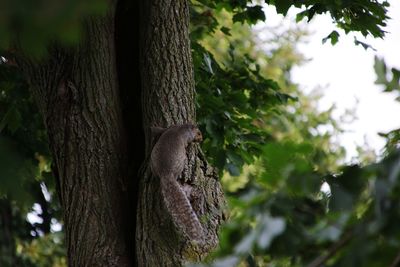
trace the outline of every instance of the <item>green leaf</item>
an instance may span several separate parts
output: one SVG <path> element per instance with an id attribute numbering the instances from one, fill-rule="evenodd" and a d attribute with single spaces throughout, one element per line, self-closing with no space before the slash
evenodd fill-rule
<path id="1" fill-rule="evenodd" d="M 355 37 L 354 39 L 354 43 L 357 45 L 361 45 L 366 51 L 369 48 L 374 51 L 375 51 L 377 50 L 370 45 L 364 42 L 360 41 Z"/>
<path id="2" fill-rule="evenodd" d="M 256 5 L 257 6 L 246 7 L 246 10 L 242 12 L 236 13 L 232 18 L 234 23 L 237 22 L 245 23 L 246 22 L 250 24 L 250 25 L 255 24 L 260 20 L 265 22 L 265 14 L 262 9 L 262 6 Z"/>
<path id="3" fill-rule="evenodd" d="M 352 195 L 346 191 L 344 190 L 339 186 L 334 184 L 332 185 L 330 184 L 331 193 L 331 197 L 329 203 L 329 210 L 332 211 L 345 211 L 352 210 L 354 207 L 354 199 Z"/>
<path id="4" fill-rule="evenodd" d="M 225 34 L 229 36 L 231 36 L 230 29 L 231 31 L 231 29 L 224 26 L 219 29 Z"/>
<path id="5" fill-rule="evenodd" d="M 285 16 L 290 7 L 293 5 L 293 1 L 291 0 L 277 0 L 276 2 L 275 0 L 275 5 L 277 13 L 283 14 Z"/>
<path id="6" fill-rule="evenodd" d="M 386 73 L 387 71 L 386 65 L 384 60 L 379 58 L 376 56 L 375 55 L 374 64 L 374 69 L 377 76 L 377 80 L 374 82 L 377 84 L 383 84 L 387 83 Z"/>
<path id="7" fill-rule="evenodd" d="M 8 129 L 13 133 L 20 127 L 21 123 L 21 115 L 14 104 L 8 110 L 4 116 L 0 123 L 0 133 L 1 133 L 3 129 L 7 126 Z"/>
<path id="8" fill-rule="evenodd" d="M 392 75 L 392 79 L 388 87 L 385 91 L 388 91 L 389 87 L 392 90 L 399 90 L 400 88 L 400 70 L 398 70 L 394 68 L 391 69 Z"/>
<path id="9" fill-rule="evenodd" d="M 5 195 L 21 203 L 25 203 L 31 201 L 31 195 L 27 193 L 27 188 L 24 187 L 28 181 L 33 181 L 38 171 L 37 166 L 35 166 L 31 158 L 23 153 L 22 149 L 14 142 L 8 138 L 0 135 L 0 182 L 1 180 L 0 189 L 0 196 Z"/>
<path id="10" fill-rule="evenodd" d="M 322 42 L 325 43 L 329 38 L 330 40 L 332 45 L 335 45 L 338 41 L 339 36 L 340 36 L 338 32 L 336 31 L 332 31 L 327 37 L 323 38 Z"/>

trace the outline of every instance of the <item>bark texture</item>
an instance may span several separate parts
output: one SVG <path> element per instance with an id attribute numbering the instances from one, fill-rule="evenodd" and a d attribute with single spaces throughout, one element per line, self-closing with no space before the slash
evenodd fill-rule
<path id="1" fill-rule="evenodd" d="M 50 57 L 43 62 L 21 59 L 19 64 L 28 78 L 45 121 L 54 163 L 55 173 L 59 181 L 61 202 L 64 212 L 64 220 L 69 266 L 131 266 L 131 253 L 127 248 L 126 221 L 124 208 L 127 170 L 126 152 L 120 106 L 115 59 L 114 34 L 114 6 L 108 15 L 102 18 L 88 18 L 84 24 L 84 41 L 76 48 L 66 50 L 54 45 L 50 48 Z"/>
<path id="2" fill-rule="evenodd" d="M 145 2 L 141 8 L 141 49 L 140 60 L 142 87 L 143 121 L 146 138 L 146 155 L 150 155 L 152 140 L 150 133 L 150 126 L 167 127 L 173 125 L 185 123 L 195 123 L 195 95 L 193 71 L 189 35 L 189 11 L 188 2 L 184 0 L 170 1 L 151 0 Z M 181 266 L 189 260 L 201 260 L 218 242 L 217 230 L 223 218 L 223 195 L 217 176 L 202 154 L 199 146 L 190 146 L 187 151 L 188 157 L 188 162 L 179 180 L 184 188 L 191 192 L 189 196 L 192 205 L 205 230 L 207 243 L 201 247 L 193 244 L 175 227 L 167 211 L 160 192 L 160 181 L 158 177 L 153 177 L 146 161 L 141 175 L 136 235 L 136 247 L 138 266 Z"/>

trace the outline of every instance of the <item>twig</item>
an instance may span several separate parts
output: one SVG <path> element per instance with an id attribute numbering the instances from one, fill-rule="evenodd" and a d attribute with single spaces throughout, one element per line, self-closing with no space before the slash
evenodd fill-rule
<path id="1" fill-rule="evenodd" d="M 327 253 L 325 255 L 321 255 L 319 256 L 310 263 L 307 267 L 319 267 L 323 264 L 330 258 L 334 255 L 336 254 L 336 252 L 346 245 L 348 241 L 352 238 L 353 235 L 351 231 L 348 231 L 339 241 L 335 243 L 329 248 Z"/>
<path id="2" fill-rule="evenodd" d="M 400 252 L 399 252 L 394 260 L 390 266 L 391 267 L 396 267 L 400 266 L 399 263 L 400 265 Z"/>

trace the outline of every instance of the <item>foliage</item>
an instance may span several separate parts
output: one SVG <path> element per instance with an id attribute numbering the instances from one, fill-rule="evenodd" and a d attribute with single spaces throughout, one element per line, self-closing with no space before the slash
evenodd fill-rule
<path id="1" fill-rule="evenodd" d="M 398 150 L 387 157 L 380 162 L 363 167 L 354 165 L 343 168 L 339 174 L 324 176 L 313 171 L 308 159 L 313 152 L 310 145 L 289 143 L 267 145 L 263 153 L 262 162 L 265 167 L 256 175 L 249 178 L 249 182 L 230 199 L 234 206 L 235 218 L 226 227 L 221 238 L 221 249 L 218 254 L 220 258 L 207 265 L 196 266 L 235 266 L 244 261 L 250 266 L 316 266 L 364 266 L 388 266 L 395 261 L 400 247 L 397 223 L 399 219 L 400 151 Z M 320 186 L 324 182 L 329 185 L 330 191 L 325 193 L 320 191 Z"/>
<path id="2" fill-rule="evenodd" d="M 17 255 L 27 263 L 23 266 L 32 266 L 55 267 L 63 267 L 67 266 L 65 255 L 66 254 L 63 243 L 64 235 L 60 232 L 45 235 L 30 241 L 24 241 L 18 240 L 17 247 Z"/>
<path id="3" fill-rule="evenodd" d="M 207 31 L 200 32 L 198 27 L 192 26 L 193 51 L 198 107 L 198 119 L 201 127 L 206 136 L 202 146 L 211 161 L 222 172 L 225 168 L 232 175 L 239 175 L 241 168 L 246 164 L 252 164 L 259 156 L 264 146 L 268 141 L 289 139 L 302 140 L 313 139 L 319 152 L 315 159 L 317 168 L 334 169 L 337 165 L 337 161 L 343 153 L 342 149 L 331 141 L 331 136 L 341 131 L 337 123 L 330 117 L 333 108 L 322 112 L 317 110 L 316 101 L 321 95 L 316 94 L 307 96 L 300 92 L 297 86 L 290 81 L 290 71 L 294 65 L 301 64 L 303 59 L 295 50 L 295 46 L 291 42 L 300 40 L 306 33 L 300 30 L 284 29 L 263 29 L 272 33 L 287 32 L 278 36 L 273 36 L 266 41 L 272 49 L 267 52 L 259 48 L 252 38 L 251 28 L 245 25 L 229 25 L 229 16 L 226 12 L 214 13 L 213 25 L 218 25 L 224 23 L 225 27 L 230 26 L 229 35 L 225 34 L 223 30 Z M 196 6 L 192 12 L 193 20 L 197 22 L 204 18 L 205 11 Z M 332 131 L 325 131 L 321 134 L 317 134 L 325 124 L 330 126 Z M 247 37 L 248 42 L 242 43 L 243 36 Z M 339 156 L 330 157 L 333 152 Z M 277 81 L 284 87 L 279 87 Z M 272 77 L 266 80 L 265 76 Z"/>
<path id="4" fill-rule="evenodd" d="M 66 44 L 76 44 L 80 39 L 82 30 L 81 18 L 86 16 L 105 13 L 107 5 L 105 0 L 91 0 L 81 1 L 77 0 L 61 1 L 47 1 L 43 0 L 35 1 L 22 0 L 24 1 L 4 0 L 0 2 L 0 16 L 2 23 L 0 23 L 0 49 L 14 50 L 16 45 L 25 52 L 31 55 L 37 56 L 41 56 L 45 54 L 47 45 L 56 39 Z"/>
<path id="5" fill-rule="evenodd" d="M 364 37 L 369 35 L 376 38 L 384 36 L 385 32 L 382 28 L 386 26 L 388 1 L 361 0 L 353 1 L 345 1 L 329 0 L 325 1 L 311 0 L 302 1 L 294 0 L 281 0 L 279 1 L 271 0 L 264 1 L 269 5 L 274 5 L 278 14 L 286 15 L 288 11 L 291 7 L 295 7 L 299 9 L 297 16 L 297 21 L 304 19 L 311 20 L 315 15 L 319 15 L 327 13 L 331 16 L 333 22 L 338 28 L 343 29 L 346 34 L 350 32 L 360 32 Z M 266 19 L 265 14 L 261 11 L 263 7 L 250 1 L 242 0 L 235 1 L 221 0 L 216 1 L 206 0 L 199 0 L 197 1 L 211 10 L 213 9 L 217 10 L 224 9 L 234 14 L 233 19 L 234 22 L 246 22 L 250 24 L 254 24 L 258 21 L 263 21 Z M 339 36 L 338 31 L 334 31 L 326 37 L 333 43 L 336 43 Z"/>
<path id="6" fill-rule="evenodd" d="M 400 102 L 400 70 L 393 68 L 388 69 L 384 60 L 377 57 L 375 57 L 375 62 L 374 66 L 375 72 L 377 76 L 376 84 L 383 86 L 383 92 L 395 93 L 397 96 L 396 100 Z M 380 136 L 386 138 L 387 142 L 386 146 L 386 150 L 388 153 L 399 148 L 400 140 L 400 129 L 396 129 L 386 133 L 380 133 Z"/>
<path id="7" fill-rule="evenodd" d="M 200 106 L 199 113 L 199 121 L 204 129 L 211 137 L 205 140 L 204 147 L 217 167 L 222 168 L 227 168 L 231 174 L 238 175 L 240 170 L 244 163 L 250 163 L 254 161 L 253 155 L 259 155 L 260 148 L 267 138 L 261 128 L 256 125 L 255 118 L 262 118 L 264 113 L 277 102 L 284 103 L 291 97 L 276 90 L 279 88 L 274 81 L 265 79 L 256 71 L 249 69 L 246 64 L 237 64 L 232 69 L 226 70 L 222 69 L 214 59 L 201 47 L 198 44 L 194 53 L 194 63 L 200 65 L 198 61 L 202 60 L 203 67 L 196 70 L 198 81 L 196 85 L 199 93 L 198 101 Z"/>
<path id="8" fill-rule="evenodd" d="M 19 198 L 17 193 L 23 193 L 21 187 L 33 181 L 42 181 L 50 171 L 48 162 L 49 154 L 47 146 L 47 138 L 42 121 L 42 119 L 37 109 L 29 92 L 28 86 L 16 67 L 4 64 L 0 64 L 0 112 L 2 119 L 0 123 L 0 143 L 2 148 L 0 151 L 0 159 L 2 179 L 4 183 L 0 191 L 1 194 L 11 195 L 13 199 L 23 201 L 24 196 Z M 47 179 L 47 182 L 53 186 L 52 179 Z"/>
<path id="9" fill-rule="evenodd" d="M 0 175 L 1 184 L 0 189 L 0 199 L 4 204 L 0 209 L 4 211 L 10 210 L 9 214 L 0 212 L 0 221 L 14 221 L 9 227 L 0 229 L 1 237 L 11 231 L 11 244 L 15 244 L 16 248 L 30 244 L 39 244 L 52 242 L 51 238 L 44 239 L 43 234 L 50 234 L 52 222 L 58 221 L 60 217 L 60 209 L 55 194 L 55 182 L 50 172 L 50 158 L 47 146 L 47 137 L 41 117 L 34 103 L 27 84 L 15 66 L 2 63 L 0 67 Z M 33 264 L 32 259 L 21 253 L 14 253 L 11 260 L 15 262 L 21 262 L 21 266 L 54 266 L 47 264 Z M 42 254 L 43 245 L 30 245 L 29 249 L 30 255 Z M 34 214 L 37 219 L 35 223 L 28 223 L 26 217 L 28 213 Z M 54 254 L 54 257 L 46 259 L 44 256 L 41 261 L 52 261 L 63 260 L 60 255 Z M 32 208 L 36 204 L 40 212 L 33 213 Z M 52 247 L 60 249 L 60 245 L 53 242 Z"/>
<path id="10" fill-rule="evenodd" d="M 383 59 L 381 59 L 377 57 L 375 57 L 375 62 L 374 66 L 375 72 L 377 76 L 377 81 L 376 79 L 375 83 L 383 86 L 384 88 L 384 92 L 395 92 L 399 95 L 397 99 L 399 102 L 400 100 L 400 70 L 399 70 L 395 68 L 391 68 L 389 69 Z"/>
<path id="11" fill-rule="evenodd" d="M 400 248 L 395 227 L 398 212 L 380 209 L 382 194 L 390 207 L 397 206 L 398 198 L 395 192 L 399 175 L 399 151 L 393 149 L 382 162 L 361 166 L 337 166 L 343 152 L 337 144 L 332 143 L 331 136 L 341 130 L 330 117 L 332 109 L 322 112 L 306 104 L 313 103 L 312 98 L 301 94 L 284 75 L 273 78 L 285 86 L 273 88 L 279 93 L 287 95 L 286 101 L 277 101 L 272 97 L 256 97 L 259 106 L 252 106 L 251 113 L 246 110 L 247 105 L 252 105 L 250 94 L 243 93 L 247 90 L 259 90 L 258 84 L 263 85 L 263 94 L 267 95 L 271 87 L 254 76 L 245 74 L 251 71 L 238 71 L 237 63 L 261 74 L 274 73 L 261 67 L 255 43 L 244 48 L 234 40 L 250 35 L 242 30 L 235 32 L 234 25 L 219 27 L 220 13 L 209 13 L 196 6 L 197 10 L 191 14 L 203 16 L 206 12 L 208 21 L 213 14 L 212 30 L 199 31 L 195 26 L 195 41 L 203 43 L 199 50 L 195 42 L 194 49 L 196 73 L 200 122 L 206 135 L 206 141 L 203 147 L 215 165 L 224 168 L 232 175 L 237 175 L 244 165 L 243 174 L 237 178 L 226 175 L 224 181 L 232 216 L 222 232 L 220 250 L 205 263 L 194 266 L 316 266 L 388 266 L 395 261 Z M 258 142 L 246 143 L 239 133 L 246 133 L 246 129 L 258 134 Z M 246 83 L 235 82 L 227 86 L 233 79 L 226 75 L 232 68 Z M 243 116 L 247 121 L 237 119 L 230 122 L 232 116 L 223 115 L 226 110 L 236 112 L 237 116 Z M 240 102 L 231 101 L 229 97 L 236 95 L 240 91 L 248 98 L 242 97 Z M 380 183 L 393 179 L 395 185 L 383 193 L 388 188 Z M 334 44 L 339 36 L 337 32 L 329 37 Z M 335 130 L 326 132 L 320 130 L 329 125 Z M 292 66 L 300 61 L 294 61 L 284 69 L 289 72 Z M 210 123 L 223 130 L 213 131 L 211 127 L 207 127 Z M 222 159 L 232 151 L 236 152 L 233 160 L 226 156 Z M 247 153 L 252 147 L 256 148 L 250 158 Z M 272 57 L 264 56 L 266 62 L 271 63 Z M 237 150 L 229 144 L 241 144 Z M 219 152 L 222 156 L 219 161 L 214 158 Z M 384 259 L 377 256 L 384 252 Z M 329 149 L 323 149 L 323 144 L 327 145 Z M 218 74 L 226 79 L 218 79 Z M 216 57 L 211 56 L 213 49 Z M 204 106 L 208 110 L 202 113 Z M 384 229 L 393 229 L 387 233 Z M 372 240 L 382 239 L 377 243 Z"/>

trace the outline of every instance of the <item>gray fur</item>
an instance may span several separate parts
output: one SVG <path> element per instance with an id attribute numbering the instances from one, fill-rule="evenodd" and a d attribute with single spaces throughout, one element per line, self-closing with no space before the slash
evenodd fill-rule
<path id="1" fill-rule="evenodd" d="M 201 134 L 198 128 L 191 124 L 184 124 L 170 127 L 163 132 L 154 146 L 151 155 L 151 167 L 153 174 L 160 178 L 161 190 L 165 204 L 175 223 L 192 241 L 199 242 L 203 241 L 203 235 L 202 226 L 197 217 L 185 193 L 176 179 L 181 175 L 187 161 L 186 150 L 187 145 L 193 142 L 197 142 L 201 141 Z"/>

